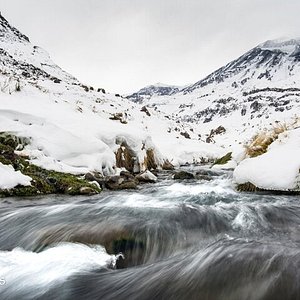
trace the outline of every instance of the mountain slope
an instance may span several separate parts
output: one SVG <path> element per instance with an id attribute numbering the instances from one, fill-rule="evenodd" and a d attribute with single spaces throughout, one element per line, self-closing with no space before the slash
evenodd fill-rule
<path id="1" fill-rule="evenodd" d="M 300 40 L 295 40 L 281 41 L 268 41 L 254 48 L 245 54 L 196 83 L 187 87 L 171 96 L 161 97 L 153 97 L 146 102 L 147 106 L 154 107 L 168 114 L 174 119 L 194 124 L 196 130 L 200 128 L 205 132 L 205 140 L 220 124 L 226 128 L 226 134 L 214 138 L 215 141 L 228 145 L 237 141 L 242 142 L 257 131 L 278 121 L 289 122 L 299 110 L 300 106 Z"/>
<path id="2" fill-rule="evenodd" d="M 213 84 L 231 81 L 233 88 L 243 88 L 247 89 L 255 87 L 270 87 L 274 85 L 281 85 L 281 87 L 289 86 L 296 83 L 299 79 L 300 57 L 300 40 L 291 39 L 293 40 L 279 41 L 280 40 L 268 41 L 259 45 L 242 56 L 211 74 L 202 80 L 182 90 L 185 93 L 189 93 L 197 89 Z"/>
<path id="3" fill-rule="evenodd" d="M 30 158 L 30 162 L 48 169 L 78 174 L 83 174 L 89 171 L 96 171 L 106 174 L 113 174 L 125 166 L 132 171 L 144 170 L 154 164 L 160 165 L 167 159 L 176 164 L 218 156 L 224 150 L 204 144 L 196 139 L 186 139 L 181 133 L 186 131 L 191 126 L 167 118 L 161 113 L 150 108 L 146 114 L 140 107 L 125 98 L 107 93 L 101 88 L 96 88 L 83 84 L 71 75 L 64 71 L 51 60 L 47 52 L 40 48 L 32 45 L 27 37 L 14 28 L 1 16 L 0 23 L 0 132 L 11 132 L 27 142 L 20 148 L 20 154 Z M 169 132 L 175 126 L 179 128 L 177 132 Z M 197 132 L 191 132 L 191 136 L 197 137 Z"/>
<path id="4" fill-rule="evenodd" d="M 1 56 L 0 69 L 2 74 L 17 78 L 22 78 L 31 80 L 48 79 L 54 82 L 58 82 L 62 80 L 69 83 L 78 83 L 78 81 L 72 76 L 58 67 L 50 58 L 47 52 L 37 46 L 31 44 L 28 37 L 21 33 L 15 28 L 11 26 L 5 18 L 0 13 L 0 52 Z"/>

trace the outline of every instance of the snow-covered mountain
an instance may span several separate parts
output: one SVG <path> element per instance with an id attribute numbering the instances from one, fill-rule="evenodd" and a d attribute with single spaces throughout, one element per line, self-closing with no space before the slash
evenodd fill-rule
<path id="1" fill-rule="evenodd" d="M 25 138 L 26 142 L 24 147 L 19 154 L 29 157 L 32 162 L 47 169 L 51 169 L 78 174 L 94 171 L 111 174 L 116 172 L 127 164 L 127 168 L 138 170 L 142 170 L 148 167 L 150 163 L 161 164 L 167 159 L 174 164 L 197 161 L 203 158 L 210 158 L 218 156 L 223 150 L 217 147 L 200 142 L 197 133 L 192 131 L 192 126 L 181 122 L 177 123 L 164 114 L 151 108 L 147 109 L 124 98 L 114 94 L 106 93 L 103 88 L 93 87 L 82 83 L 55 64 L 45 50 L 31 44 L 29 38 L 10 25 L 2 15 L 0 21 L 0 132 L 11 132 L 16 136 Z M 189 140 L 186 134 L 188 130 L 190 133 Z M 170 129 L 177 127 L 176 132 Z"/>
<path id="2" fill-rule="evenodd" d="M 29 38 L 10 25 L 6 19 L 0 14 L 0 53 L 1 57 L 0 66 L 1 74 L 8 76 L 12 79 L 24 79 L 33 81 L 42 80 L 49 80 L 55 83 L 59 83 L 62 80 L 70 84 L 79 84 L 79 82 L 72 76 L 57 66 L 50 58 L 48 53 L 39 47 L 31 44 Z"/>
<path id="3" fill-rule="evenodd" d="M 154 96 L 169 96 L 179 92 L 179 91 L 183 89 L 183 87 L 176 86 L 163 84 L 162 83 L 158 83 L 156 84 L 147 86 L 134 93 L 127 96 L 125 97 L 128 99 L 134 102 L 141 103 L 145 102 L 143 101 L 149 99 Z"/>
<path id="4" fill-rule="evenodd" d="M 160 97 L 154 96 L 144 103 L 148 106 L 153 107 L 167 114 L 173 119 L 185 122 L 192 123 L 196 130 L 200 128 L 206 139 L 232 145 L 236 141 L 243 141 L 243 137 L 248 140 L 253 133 L 279 121 L 288 122 L 299 112 L 300 104 L 300 39 L 291 39 L 293 40 L 268 41 L 252 49 L 240 57 L 214 72 L 205 78 L 193 84 L 170 96 Z M 211 138 L 211 132 L 221 125 L 227 130 L 225 134 Z"/>
<path id="5" fill-rule="evenodd" d="M 299 78 L 300 54 L 300 40 L 291 39 L 293 40 L 281 40 L 268 41 L 259 45 L 232 62 L 214 72 L 205 78 L 190 86 L 186 87 L 183 91 L 185 93 L 190 93 L 197 89 L 202 88 L 206 86 L 230 81 L 232 87 L 235 89 L 239 88 L 246 91 L 250 88 L 262 88 L 267 86 L 270 87 L 279 85 L 282 87 L 289 87 L 293 84 L 296 84 Z"/>

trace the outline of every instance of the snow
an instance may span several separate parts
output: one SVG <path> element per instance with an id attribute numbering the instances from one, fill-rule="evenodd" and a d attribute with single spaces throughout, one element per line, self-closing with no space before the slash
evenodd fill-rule
<path id="1" fill-rule="evenodd" d="M 157 177 L 152 173 L 148 170 L 147 170 L 141 174 L 137 175 L 140 177 L 138 178 L 141 178 L 145 180 L 156 182 L 157 181 Z"/>
<path id="2" fill-rule="evenodd" d="M 101 245 L 89 246 L 77 243 L 69 243 L 65 242 L 54 246 L 39 253 L 24 250 L 23 248 L 15 248 L 10 251 L 0 251 L 0 259 L 1 275 L 5 278 L 7 286 L 12 286 L 18 290 L 30 290 L 31 298 L 40 298 L 52 285 L 73 275 L 97 269 L 105 269 L 109 266 L 114 266 L 117 260 L 120 255 L 109 255 Z"/>
<path id="3" fill-rule="evenodd" d="M 117 174 L 115 153 L 118 148 L 125 145 L 132 151 L 137 159 L 140 171 L 144 171 L 145 167 L 144 162 L 147 150 L 152 150 L 159 165 L 167 158 L 175 165 L 182 163 L 198 161 L 203 157 L 215 158 L 224 153 L 223 149 L 215 145 L 209 145 L 198 139 L 198 132 L 192 132 L 193 126 L 184 122 L 178 122 L 167 117 L 165 113 L 149 108 L 150 116 L 141 111 L 141 105 L 133 103 L 126 98 L 104 93 L 81 83 L 75 78 L 57 66 L 46 51 L 32 44 L 12 27 L 6 25 L 3 17 L 0 21 L 0 29 L 2 33 L 0 40 L 0 46 L 6 53 L 0 53 L 1 58 L 0 63 L 0 131 L 13 133 L 17 136 L 28 138 L 30 142 L 19 154 L 27 155 L 32 163 L 47 169 L 76 174 L 83 174 L 90 171 L 96 171 L 106 174 Z M 190 131 L 191 140 L 186 139 L 180 133 Z M 121 120 L 110 120 L 115 116 L 121 114 Z M 17 83 L 21 86 L 21 91 L 16 90 Z M 22 75 L 25 69 L 27 75 Z M 177 132 L 172 130 L 177 127 Z"/>
<path id="4" fill-rule="evenodd" d="M 260 156 L 253 158 L 248 158 L 242 161 L 236 168 L 234 172 L 234 179 L 237 184 L 249 182 L 260 188 L 270 190 L 300 190 L 300 179 L 299 175 L 300 165 L 300 127 L 280 134 L 278 139 L 270 145 L 267 152 Z"/>
<path id="5" fill-rule="evenodd" d="M 259 47 L 262 49 L 273 50 L 277 50 L 291 54 L 292 53 L 296 50 L 296 48 L 300 46 L 300 38 L 296 38 L 298 39 L 282 39 L 270 40 L 263 43 L 258 46 Z"/>
<path id="6" fill-rule="evenodd" d="M 0 189 L 9 189 L 13 188 L 18 185 L 29 186 L 32 179 L 28 176 L 24 175 L 19 171 L 15 171 L 13 167 L 10 165 L 4 165 L 0 162 Z"/>
<path id="7" fill-rule="evenodd" d="M 296 184 L 293 180 L 298 166 L 297 159 L 292 161 L 294 147 L 289 146 L 280 154 L 280 148 L 268 151 L 266 155 L 253 159 L 247 159 L 241 162 L 240 149 L 255 133 L 270 127 L 277 121 L 288 122 L 299 112 L 300 78 L 300 63 L 292 56 L 299 44 L 299 40 L 277 41 L 269 41 L 253 49 L 200 81 L 181 90 L 170 85 L 171 95 L 159 96 L 161 88 L 168 86 L 159 84 L 145 88 L 147 93 L 142 105 L 130 101 L 126 98 L 104 93 L 81 83 L 75 78 L 57 66 L 46 51 L 33 45 L 13 28 L 1 25 L 4 20 L 0 19 L 0 46 L 5 52 L 0 52 L 0 132 L 10 132 L 20 137 L 26 137 L 31 142 L 18 153 L 28 156 L 31 162 L 47 169 L 78 174 L 96 171 L 106 174 L 117 174 L 115 153 L 120 146 L 126 145 L 136 156 L 141 173 L 145 168 L 144 161 L 148 150 L 152 150 L 159 165 L 167 159 L 175 166 L 218 158 L 232 151 L 234 159 L 221 168 L 233 168 L 238 164 L 235 173 L 237 182 L 251 181 L 261 187 L 284 188 L 291 188 Z M 280 166 L 286 174 L 281 187 L 273 178 L 275 168 L 278 172 Z M 221 125 L 227 130 L 220 134 L 210 134 Z M 150 116 L 140 110 L 146 104 Z M 266 48 L 272 52 L 270 57 L 261 50 Z M 281 155 L 285 150 L 292 155 L 285 158 Z M 271 155 L 282 160 L 271 163 Z M 115 115 L 121 115 L 120 120 L 111 120 Z M 16 91 L 16 84 L 20 84 L 22 91 Z M 279 47 L 284 52 L 277 56 Z M 24 69 L 28 74 L 22 76 Z M 287 146 L 293 141 L 286 141 Z M 256 109 L 255 104 L 262 107 Z"/>
<path id="8" fill-rule="evenodd" d="M 170 96 L 153 96 L 142 104 L 155 108 L 168 116 L 172 119 L 190 125 L 195 135 L 200 134 L 202 142 L 206 140 L 212 130 L 221 125 L 226 128 L 226 133 L 214 136 L 213 140 L 218 146 L 231 147 L 237 144 L 243 144 L 257 132 L 273 126 L 276 121 L 289 122 L 298 112 L 300 108 L 299 96 L 300 92 L 300 63 L 294 56 L 295 50 L 299 51 L 300 39 L 280 41 L 269 41 L 256 47 L 203 79 Z M 282 53 L 278 54 L 277 49 L 281 49 Z M 265 52 L 261 50 L 271 50 Z"/>
<path id="9" fill-rule="evenodd" d="M 90 102 L 95 99 L 87 99 L 80 105 L 82 112 L 78 112 L 77 105 L 70 100 L 66 101 L 61 101 L 62 95 L 56 96 L 49 94 L 44 94 L 31 91 L 29 86 L 21 92 L 8 95 L 1 92 L 0 113 L 0 125 L 1 131 L 12 132 L 18 136 L 30 138 L 30 143 L 20 153 L 29 156 L 33 163 L 47 169 L 77 174 L 81 174 L 91 171 L 96 171 L 106 174 L 113 174 L 115 170 L 115 151 L 124 141 L 135 153 L 142 165 L 147 149 L 153 149 L 159 162 L 163 162 L 164 159 L 172 160 L 174 164 L 189 162 L 202 157 L 218 157 L 223 150 L 213 145 L 209 145 L 196 140 L 188 140 L 176 134 L 167 134 L 169 122 L 153 112 L 151 118 L 147 116 L 125 99 L 122 99 L 122 107 L 113 98 L 99 104 L 93 103 L 97 108 L 97 112 L 91 108 Z M 118 121 L 109 120 L 112 113 L 124 110 L 128 112 L 127 124 L 122 124 Z M 72 94 L 65 94 L 63 99 L 72 98 Z M 109 104 L 114 103 L 114 108 Z"/>

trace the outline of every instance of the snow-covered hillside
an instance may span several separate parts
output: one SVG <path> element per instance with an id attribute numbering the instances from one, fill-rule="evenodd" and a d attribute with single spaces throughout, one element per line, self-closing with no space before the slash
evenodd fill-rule
<path id="1" fill-rule="evenodd" d="M 289 122 L 299 111 L 300 105 L 300 40 L 284 40 L 282 41 L 268 41 L 254 48 L 235 60 L 194 84 L 170 96 L 159 97 L 154 96 L 143 103 L 148 106 L 161 111 L 168 115 L 173 119 L 193 124 L 194 130 L 202 133 L 201 139 L 220 144 L 229 145 L 236 143 L 243 143 L 256 132 L 279 121 Z M 227 130 L 224 134 L 210 136 L 213 131 L 221 125 Z"/>
<path id="2" fill-rule="evenodd" d="M 11 132 L 18 136 L 26 139 L 26 145 L 18 154 L 29 156 L 32 162 L 47 169 L 52 169 L 76 174 L 91 171 L 97 171 L 107 174 L 115 173 L 116 167 L 122 167 L 122 162 L 116 162 L 116 152 L 121 153 L 121 160 L 126 159 L 126 151 L 136 171 L 147 168 L 147 160 L 149 155 L 153 155 L 156 163 L 161 164 L 167 159 L 174 164 L 197 161 L 203 158 L 212 158 L 221 155 L 225 151 L 213 145 L 208 145 L 199 141 L 195 132 L 189 131 L 196 139 L 188 139 L 185 132 L 193 128 L 181 122 L 177 123 L 163 114 L 150 108 L 146 109 L 120 96 L 106 93 L 103 88 L 93 87 L 83 84 L 71 75 L 59 68 L 50 58 L 47 52 L 40 48 L 31 44 L 28 38 L 13 27 L 1 16 L 0 21 L 0 132 Z M 177 132 L 169 129 L 177 127 Z"/>

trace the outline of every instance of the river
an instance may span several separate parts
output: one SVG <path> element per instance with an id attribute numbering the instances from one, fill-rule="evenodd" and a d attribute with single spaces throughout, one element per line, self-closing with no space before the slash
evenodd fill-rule
<path id="1" fill-rule="evenodd" d="M 168 172 L 160 174 L 157 184 L 147 184 L 134 191 L 105 192 L 91 197 L 51 196 L 27 199 L 5 198 L 0 202 L 0 299 L 143 299 L 227 299 L 231 300 L 252 299 L 300 299 L 300 209 L 299 196 L 287 196 L 262 193 L 239 193 L 235 191 L 230 171 L 211 175 L 211 181 L 202 180 L 174 181 Z"/>

